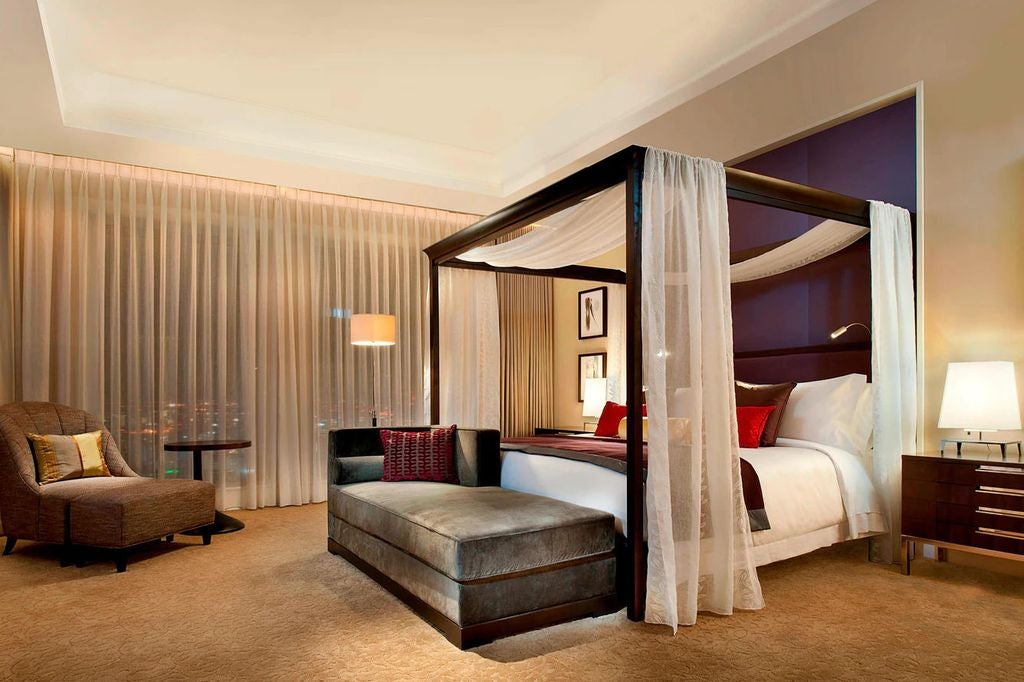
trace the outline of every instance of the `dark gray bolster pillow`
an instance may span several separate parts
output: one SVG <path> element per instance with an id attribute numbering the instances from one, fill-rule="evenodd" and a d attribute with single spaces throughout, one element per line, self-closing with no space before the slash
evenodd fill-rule
<path id="1" fill-rule="evenodd" d="M 383 455 L 378 456 L 364 456 L 342 457 L 336 458 L 336 464 L 338 472 L 337 484 L 347 484 L 380 480 L 383 476 Z"/>

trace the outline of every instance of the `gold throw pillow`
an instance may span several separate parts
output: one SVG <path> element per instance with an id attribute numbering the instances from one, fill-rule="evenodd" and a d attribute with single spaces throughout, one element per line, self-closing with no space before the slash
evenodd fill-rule
<path id="1" fill-rule="evenodd" d="M 55 482 L 86 477 L 111 476 L 103 455 L 102 430 L 88 433 L 67 436 L 63 435 L 49 435 L 27 434 L 31 443 L 36 465 L 37 481 L 43 485 Z"/>

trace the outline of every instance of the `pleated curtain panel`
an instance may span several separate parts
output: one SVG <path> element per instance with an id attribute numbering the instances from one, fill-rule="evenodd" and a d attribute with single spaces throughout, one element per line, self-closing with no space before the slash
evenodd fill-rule
<path id="1" fill-rule="evenodd" d="M 501 333 L 501 433 L 509 437 L 533 436 L 535 427 L 552 425 L 554 417 L 554 333 L 553 283 L 551 278 L 498 273 L 497 278 L 498 307 Z"/>
<path id="2" fill-rule="evenodd" d="M 96 161 L 17 151 L 0 159 L 0 191 L 8 200 L 8 224 L 0 233 L 0 250 L 11 257 L 0 266 L 0 401 L 39 400 L 69 403 L 104 418 L 137 472 L 158 477 L 190 476 L 190 463 L 161 449 L 165 441 L 183 438 L 250 438 L 254 447 L 207 462 L 207 479 L 216 482 L 219 506 L 252 508 L 323 501 L 326 494 L 326 432 L 333 428 L 369 424 L 370 356 L 348 342 L 348 316 L 361 312 L 387 312 L 398 316 L 398 344 L 380 353 L 379 406 L 385 424 L 427 424 L 428 263 L 421 249 L 476 220 L 475 216 Z"/>

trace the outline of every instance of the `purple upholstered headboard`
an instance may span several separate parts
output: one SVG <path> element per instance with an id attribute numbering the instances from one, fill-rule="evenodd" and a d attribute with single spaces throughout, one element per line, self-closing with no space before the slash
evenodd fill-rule
<path id="1" fill-rule="evenodd" d="M 853 373 L 864 374 L 871 378 L 871 351 L 869 342 L 862 342 L 766 351 L 736 352 L 734 362 L 736 379 L 751 383 L 778 383 L 794 381 L 801 382 L 825 379 Z"/>

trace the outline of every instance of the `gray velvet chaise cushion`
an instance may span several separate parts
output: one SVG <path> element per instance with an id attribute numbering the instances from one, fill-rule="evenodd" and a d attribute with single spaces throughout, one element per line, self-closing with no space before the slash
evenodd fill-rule
<path id="1" fill-rule="evenodd" d="M 331 487 L 329 505 L 332 513 L 349 524 L 417 558 L 456 581 L 468 581 L 545 567 L 610 552 L 614 549 L 614 520 L 611 514 L 551 499 L 495 487 L 472 488 L 432 482 L 374 482 Z"/>
<path id="2" fill-rule="evenodd" d="M 457 582 L 414 557 L 373 536 L 358 529 L 329 514 L 329 536 L 354 554 L 397 582 L 421 600 L 460 626 L 467 626 L 534 611 L 556 605 L 615 593 L 615 558 L 610 556 L 553 570 L 548 570 L 510 576 L 504 579 L 466 583 Z"/>

